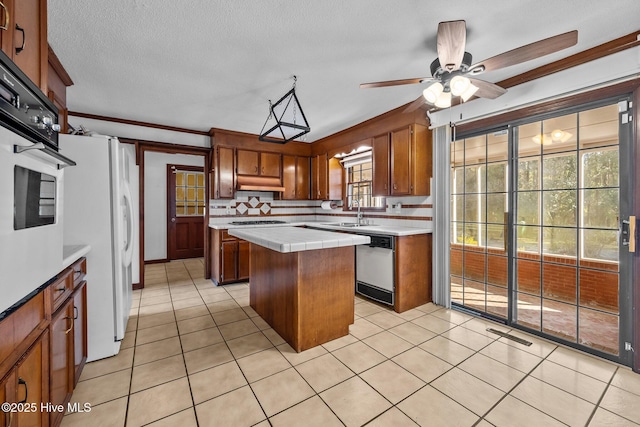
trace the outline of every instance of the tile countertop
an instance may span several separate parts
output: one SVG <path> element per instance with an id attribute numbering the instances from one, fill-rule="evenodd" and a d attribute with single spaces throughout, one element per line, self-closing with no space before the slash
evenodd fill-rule
<path id="1" fill-rule="evenodd" d="M 370 243 L 370 237 L 359 235 L 340 233 L 289 226 L 287 227 L 242 227 L 230 229 L 229 234 L 245 240 L 282 253 L 296 252 L 310 250 L 349 246 Z"/>
<path id="2" fill-rule="evenodd" d="M 88 253 L 91 249 L 91 245 L 63 245 L 63 261 L 62 270 L 68 267 L 77 260 Z"/>
<path id="3" fill-rule="evenodd" d="M 420 234 L 427 234 L 432 233 L 432 228 L 425 228 L 401 226 L 379 225 L 373 225 L 354 227 L 339 226 L 337 221 L 333 223 L 326 221 L 307 221 L 305 222 L 293 222 L 281 224 L 264 224 L 238 225 L 225 223 L 217 224 L 209 224 L 209 228 L 216 229 L 223 229 L 234 230 L 238 229 L 288 227 L 300 227 L 304 226 L 326 230 L 346 231 L 356 234 L 373 234 L 401 236 Z"/>

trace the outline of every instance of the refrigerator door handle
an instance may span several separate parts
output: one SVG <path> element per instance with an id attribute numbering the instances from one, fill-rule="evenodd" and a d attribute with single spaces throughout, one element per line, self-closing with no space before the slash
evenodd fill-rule
<path id="1" fill-rule="evenodd" d="M 124 243 L 123 266 L 127 267 L 132 264 L 133 252 L 134 217 L 132 199 L 129 186 L 125 184 L 126 185 L 122 185 L 122 189 L 125 212 L 124 224 Z"/>

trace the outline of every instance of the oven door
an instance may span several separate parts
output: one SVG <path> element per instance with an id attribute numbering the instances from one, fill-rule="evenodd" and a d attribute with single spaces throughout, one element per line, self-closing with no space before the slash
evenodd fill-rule
<path id="1" fill-rule="evenodd" d="M 5 310 L 59 273 L 62 268 L 63 254 L 62 217 L 63 171 L 58 169 L 58 163 L 45 160 L 37 150 L 28 151 L 18 154 L 13 152 L 14 145 L 23 146 L 34 144 L 4 127 L 0 127 L 0 271 L 2 275 L 0 282 L 0 312 Z M 16 230 L 14 223 L 14 173 L 16 165 L 54 177 L 56 181 L 54 195 L 54 212 L 55 221 L 51 224 Z"/>

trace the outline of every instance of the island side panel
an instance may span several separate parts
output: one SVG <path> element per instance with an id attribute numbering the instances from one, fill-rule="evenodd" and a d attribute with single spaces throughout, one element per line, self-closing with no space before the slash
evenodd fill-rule
<path id="1" fill-rule="evenodd" d="M 297 253 L 280 253 L 252 243 L 250 250 L 250 305 L 279 335 L 293 347 L 298 333 L 296 320 L 298 307 L 296 294 L 297 286 L 298 257 Z"/>
<path id="2" fill-rule="evenodd" d="M 432 247 L 430 234 L 420 234 L 418 235 L 400 236 L 396 238 L 396 290 L 395 311 L 401 313 L 432 301 L 432 258 L 431 253 Z"/>
<path id="3" fill-rule="evenodd" d="M 349 325 L 354 323 L 355 267 L 355 246 L 348 246 L 299 252 L 298 270 L 299 336 L 297 351 L 302 351 L 344 336 L 349 334 Z"/>

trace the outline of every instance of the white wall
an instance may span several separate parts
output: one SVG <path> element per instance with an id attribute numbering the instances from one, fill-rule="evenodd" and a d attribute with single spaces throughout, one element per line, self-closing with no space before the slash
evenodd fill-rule
<path id="1" fill-rule="evenodd" d="M 173 164 L 204 167 L 204 156 L 159 153 L 155 152 L 145 152 L 144 165 L 144 179 L 145 183 L 144 206 L 145 215 L 144 220 L 145 233 L 144 240 L 144 261 L 168 258 L 167 257 L 167 164 Z"/>
<path id="2" fill-rule="evenodd" d="M 134 139 L 183 145 L 187 145 L 201 147 L 210 147 L 210 137 L 206 135 L 200 135 L 152 128 L 141 126 L 105 121 L 69 116 L 69 123 L 76 129 L 81 126 L 88 130 L 94 131 L 102 134 Z"/>

